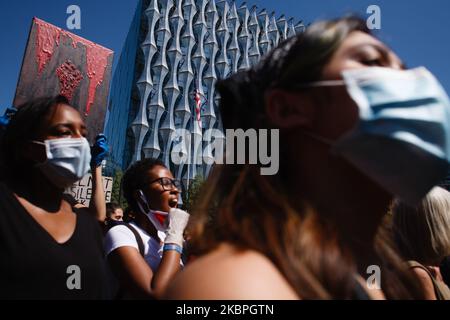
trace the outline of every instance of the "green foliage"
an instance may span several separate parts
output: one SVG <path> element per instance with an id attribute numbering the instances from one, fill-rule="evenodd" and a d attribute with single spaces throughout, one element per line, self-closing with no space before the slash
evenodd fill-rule
<path id="1" fill-rule="evenodd" d="M 182 193 L 182 196 L 183 206 L 186 211 L 190 212 L 194 206 L 195 203 L 198 199 L 200 195 L 200 191 L 205 181 L 203 177 L 199 175 L 198 175 L 191 181 L 190 181 L 189 185 L 188 190 Z"/>
<path id="2" fill-rule="evenodd" d="M 126 201 L 122 194 L 121 189 L 121 184 L 123 176 L 123 172 L 119 169 L 118 168 L 115 172 L 113 179 L 113 184 L 111 197 L 111 201 L 116 203 L 120 205 L 124 210 L 127 206 L 127 205 Z"/>

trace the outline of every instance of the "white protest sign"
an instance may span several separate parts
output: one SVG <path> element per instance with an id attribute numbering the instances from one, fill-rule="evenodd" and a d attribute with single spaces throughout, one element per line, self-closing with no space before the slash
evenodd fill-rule
<path id="1" fill-rule="evenodd" d="M 79 181 L 71 187 L 66 190 L 66 193 L 72 195 L 81 205 L 89 206 L 90 200 L 92 196 L 92 176 L 89 174 Z M 113 184 L 113 177 L 102 177 L 103 183 L 103 187 L 105 194 L 105 199 L 108 204 L 111 200 L 111 196 Z"/>

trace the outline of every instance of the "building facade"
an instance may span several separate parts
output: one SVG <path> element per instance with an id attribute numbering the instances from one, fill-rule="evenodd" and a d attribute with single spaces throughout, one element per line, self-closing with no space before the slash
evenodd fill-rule
<path id="1" fill-rule="evenodd" d="M 214 151 L 210 144 L 212 129 L 222 133 L 221 122 L 217 108 L 219 99 L 215 89 L 216 82 L 240 70 L 246 69 L 257 63 L 261 57 L 283 40 L 303 31 L 305 27 L 301 22 L 294 24 L 293 19 L 288 20 L 283 16 L 276 18 L 274 13 L 269 14 L 264 10 L 257 11 L 256 5 L 249 9 L 245 3 L 239 6 L 226 0 L 140 0 L 113 78 L 109 107 L 109 116 L 105 131 L 111 144 L 111 153 L 107 166 L 110 175 L 116 169 L 124 170 L 133 163 L 144 158 L 158 158 L 164 161 L 174 174 L 186 186 L 198 175 L 206 177 L 211 169 L 211 162 L 200 159 L 214 159 Z M 180 132 L 190 132 L 190 139 L 182 138 Z M 173 155 L 182 160 L 175 163 L 171 160 Z M 215 135 L 215 139 L 223 139 L 223 135 Z"/>

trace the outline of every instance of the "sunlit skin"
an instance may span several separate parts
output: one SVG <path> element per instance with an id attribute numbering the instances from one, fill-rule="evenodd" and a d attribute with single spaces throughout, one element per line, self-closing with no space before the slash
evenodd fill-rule
<path id="1" fill-rule="evenodd" d="M 142 190 L 148 202 L 150 209 L 168 212 L 170 211 L 170 208 L 176 208 L 178 204 L 179 191 L 175 186 L 170 190 L 165 190 L 161 184 L 157 179 L 162 178 L 168 178 L 172 180 L 174 179 L 173 175 L 167 168 L 160 166 L 156 166 L 148 171 L 147 181 L 152 182 L 143 190 Z"/>
<path id="2" fill-rule="evenodd" d="M 147 185 L 142 191 L 148 203 L 143 202 L 137 191 L 134 194 L 135 199 L 144 210 L 150 209 L 157 211 L 169 212 L 171 208 L 177 208 L 178 202 L 179 190 L 174 187 L 169 190 L 164 190 L 163 186 L 156 180 L 160 178 L 165 178 L 174 179 L 172 173 L 166 168 L 162 166 L 154 166 L 152 169 L 148 170 L 146 179 L 149 183 Z M 150 235 L 156 239 L 158 239 L 157 232 L 155 228 L 144 214 L 140 212 L 136 212 L 136 220 Z"/>
<path id="3" fill-rule="evenodd" d="M 64 138 L 79 138 L 86 137 L 87 133 L 87 129 L 85 124 L 79 112 L 75 109 L 67 105 L 62 104 L 57 106 L 56 105 L 54 112 L 50 113 L 46 120 L 42 125 L 39 133 L 38 140 L 42 141 L 46 140 Z"/>
<path id="4" fill-rule="evenodd" d="M 322 80 L 341 80 L 343 70 L 359 69 L 370 67 L 386 67 L 399 70 L 404 68 L 403 64 L 397 56 L 381 42 L 373 37 L 363 32 L 355 31 L 349 35 L 335 53 L 329 62 L 324 68 L 322 74 Z M 312 88 L 306 93 L 312 96 L 314 106 L 318 112 L 315 115 L 313 123 L 310 126 L 314 128 L 314 132 L 334 141 L 355 126 L 358 118 L 358 112 L 357 107 L 350 97 L 344 85 L 339 87 Z M 301 95 L 300 99 L 305 98 Z"/>
<path id="5" fill-rule="evenodd" d="M 36 141 L 44 142 L 46 140 L 65 138 L 79 138 L 86 137 L 87 133 L 87 129 L 85 124 L 78 111 L 70 106 L 61 104 L 54 107 L 51 113 L 49 113 L 40 126 L 37 134 Z M 46 161 L 45 148 L 41 145 L 30 143 L 26 153 L 28 157 L 37 162 Z"/>
<path id="6" fill-rule="evenodd" d="M 288 154 L 281 166 L 291 195 L 298 194 L 302 194 L 321 216 L 332 221 L 347 244 L 352 250 L 359 273 L 365 276 L 366 267 L 373 264 L 373 249 L 374 237 L 384 215 L 387 211 L 392 199 L 391 195 L 346 161 L 333 153 L 332 146 L 311 137 L 305 131 L 334 142 L 353 129 L 358 121 L 358 108 L 347 92 L 345 86 L 315 87 L 296 92 L 277 91 L 267 102 L 269 112 L 277 112 L 276 100 L 281 100 L 293 110 L 288 123 L 282 117 L 278 122 L 286 144 L 301 146 L 300 148 L 289 148 Z M 396 55 L 378 40 L 363 32 L 355 31 L 348 36 L 323 69 L 321 80 L 340 80 L 344 70 L 372 67 L 385 67 L 399 70 L 404 68 L 403 64 Z M 383 298 L 383 293 L 371 289 L 370 294 L 379 299 Z M 298 199 L 292 195 L 290 199 Z"/>
<path id="7" fill-rule="evenodd" d="M 429 275 L 426 271 L 420 268 L 412 268 L 411 271 L 419 285 L 424 295 L 424 300 L 437 300 L 437 298 L 432 280 Z M 443 279 L 438 266 L 427 266 L 427 268 L 431 273 L 436 280 L 443 282 Z"/>
<path id="8" fill-rule="evenodd" d="M 76 222 L 76 216 L 72 209 L 72 207 L 63 197 L 63 190 L 59 189 L 51 184 L 38 168 L 34 169 L 27 185 L 16 186 L 15 193 L 19 201 L 29 213 L 54 239 L 57 243 L 64 243 L 69 240 L 75 230 Z M 42 142 L 46 140 L 64 138 L 80 138 L 86 136 L 86 127 L 79 113 L 73 107 L 61 104 L 54 107 L 52 111 L 44 120 L 41 125 L 37 135 L 36 140 Z M 26 156 L 36 162 L 41 162 L 46 160 L 45 149 L 42 145 L 35 144 L 30 142 L 28 149 L 24 151 Z"/>
<path id="9" fill-rule="evenodd" d="M 321 215 L 334 221 L 347 243 L 352 249 L 355 256 L 360 259 L 356 262 L 360 272 L 364 274 L 367 266 L 371 264 L 373 251 L 373 239 L 383 216 L 387 210 L 393 197 L 339 156 L 334 155 L 330 146 L 303 133 L 307 131 L 331 141 L 336 141 L 353 128 L 358 122 L 358 108 L 343 85 L 335 87 L 316 87 L 300 92 L 276 92 L 275 96 L 283 96 L 287 104 L 293 106 L 294 114 L 299 119 L 283 128 L 283 119 L 279 123 L 282 130 L 287 130 L 286 141 L 287 145 L 298 145 L 302 148 L 290 148 L 289 155 L 283 164 L 285 172 L 290 172 L 285 175 L 292 194 L 303 194 Z M 350 34 L 323 69 L 322 80 L 340 80 L 344 70 L 372 67 L 385 67 L 399 70 L 405 68 L 400 59 L 380 41 L 365 33 L 357 31 Z M 379 292 L 374 294 L 378 298 L 382 298 Z"/>
<path id="10" fill-rule="evenodd" d="M 382 215 L 386 212 L 392 196 L 378 186 L 340 157 L 333 154 L 331 146 L 304 134 L 307 131 L 335 142 L 354 127 L 358 120 L 358 108 L 347 92 L 345 86 L 311 88 L 302 92 L 286 92 L 280 91 L 274 94 L 284 96 L 284 101 L 294 107 L 294 117 L 298 117 L 298 121 L 283 128 L 283 120 L 280 121 L 281 129 L 286 129 L 289 134 L 285 136 L 287 144 L 302 146 L 298 148 L 290 148 L 290 153 L 284 164 L 287 179 L 293 193 L 304 194 L 322 216 L 327 216 L 336 221 L 343 234 L 350 234 L 358 241 L 358 246 L 371 245 Z M 404 69 L 403 64 L 396 55 L 378 40 L 367 34 L 357 31 L 349 35 L 323 70 L 322 80 L 332 80 L 341 79 L 344 70 L 372 67 L 385 67 L 395 69 Z M 365 262 L 361 261 L 361 269 Z M 296 181 L 302 181 L 301 185 Z"/>
<path id="11" fill-rule="evenodd" d="M 175 251 L 164 251 L 161 262 L 157 271 L 153 272 L 137 250 L 133 247 L 119 247 L 108 255 L 108 259 L 115 273 L 119 278 L 121 282 L 133 296 L 135 298 L 146 298 L 159 297 L 165 289 L 167 285 L 180 269 L 180 254 Z M 158 180 L 160 178 L 168 178 L 173 180 L 173 176 L 169 169 L 162 166 L 155 166 L 147 172 L 146 181 L 149 181 L 142 191 L 148 204 L 143 202 L 137 190 L 134 194 L 135 199 L 145 211 L 149 209 L 157 211 L 169 212 L 171 208 L 176 208 L 178 204 L 178 198 L 180 190 L 173 186 L 166 191 Z M 135 222 L 150 235 L 153 239 L 159 239 L 157 231 L 146 215 L 139 211 L 135 213 Z"/>
<path id="12" fill-rule="evenodd" d="M 362 258 L 356 262 L 361 274 L 367 265 L 365 259 L 372 252 L 373 238 L 392 196 L 371 181 L 342 159 L 331 154 L 329 145 L 312 138 L 305 131 L 335 141 L 355 126 L 358 118 L 358 109 L 343 86 L 321 88 L 309 88 L 305 90 L 293 90 L 273 89 L 265 93 L 266 115 L 281 132 L 280 140 L 288 151 L 287 156 L 281 160 L 280 172 L 289 191 L 291 199 L 300 201 L 300 194 L 310 201 L 320 215 L 334 220 L 342 235 L 352 235 L 352 239 L 347 239 L 355 255 Z M 241 251 L 229 244 L 222 244 L 217 249 L 193 262 L 177 278 L 166 294 L 167 298 L 182 299 L 294 299 L 300 298 L 274 265 L 262 254 L 250 251 Z M 346 38 L 323 69 L 321 80 L 333 80 L 342 79 L 342 70 L 378 66 L 400 69 L 404 66 L 396 55 L 383 44 L 371 36 L 355 30 Z M 383 299 L 383 293 L 371 290 L 368 294 L 375 298 Z M 364 286 L 364 279 L 358 279 Z"/>

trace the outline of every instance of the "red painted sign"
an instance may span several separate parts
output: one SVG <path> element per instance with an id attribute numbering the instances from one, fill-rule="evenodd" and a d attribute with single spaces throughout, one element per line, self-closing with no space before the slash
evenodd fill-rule
<path id="1" fill-rule="evenodd" d="M 104 118 L 106 113 L 113 56 L 112 51 L 86 39 L 57 27 L 42 20 L 34 17 L 24 58 L 13 105 L 17 107 L 28 100 L 39 97 L 61 94 L 68 98 L 72 105 L 76 107 L 85 118 L 88 129 L 88 137 L 92 141 L 97 134 L 103 131 Z"/>

